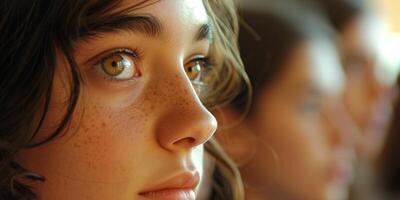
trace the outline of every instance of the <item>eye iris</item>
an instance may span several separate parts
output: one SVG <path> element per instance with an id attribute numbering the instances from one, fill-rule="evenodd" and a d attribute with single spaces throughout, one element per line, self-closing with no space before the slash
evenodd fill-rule
<path id="1" fill-rule="evenodd" d="M 105 59 L 102 64 L 102 69 L 103 67 L 104 72 L 111 76 L 116 76 L 120 74 L 124 71 L 125 67 L 124 58 L 120 55 L 114 55 L 110 57 Z"/>
<path id="2" fill-rule="evenodd" d="M 186 72 L 190 80 L 195 80 L 193 79 L 197 78 L 201 71 L 201 68 L 200 63 L 196 62 L 195 64 L 187 68 L 186 67 Z"/>

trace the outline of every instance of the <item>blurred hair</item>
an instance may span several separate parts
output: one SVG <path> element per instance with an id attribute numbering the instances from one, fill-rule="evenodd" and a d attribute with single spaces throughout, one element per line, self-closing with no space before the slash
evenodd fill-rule
<path id="1" fill-rule="evenodd" d="M 363 14 L 367 9 L 364 0 L 312 0 L 319 4 L 322 10 L 326 15 L 332 26 L 339 32 L 343 31 L 343 30 L 350 22 Z"/>
<path id="2" fill-rule="evenodd" d="M 378 174 L 379 178 L 383 185 L 384 189 L 390 192 L 395 192 L 400 193 L 400 147 L 399 143 L 400 139 L 400 100 L 398 97 L 394 104 L 394 112 L 391 123 L 389 129 L 388 135 L 386 137 L 382 151 L 377 161 L 377 166 Z M 397 91 L 400 87 L 400 75 L 397 82 Z"/>
<path id="3" fill-rule="evenodd" d="M 254 105 L 257 100 L 258 95 L 262 94 L 262 90 L 269 86 L 285 69 L 283 66 L 292 53 L 295 48 L 302 44 L 322 37 L 328 39 L 331 32 L 330 28 L 317 13 L 312 12 L 305 7 L 299 5 L 289 4 L 291 1 L 276 1 L 273 5 L 269 4 L 270 8 L 256 9 L 241 9 L 239 13 L 241 17 L 241 27 L 239 37 L 239 46 L 243 61 L 250 80 L 252 84 L 253 95 L 250 103 L 248 103 L 247 93 L 245 91 L 235 99 L 233 106 L 242 113 L 247 113 L 251 114 L 253 110 L 252 106 L 248 107 L 248 105 Z"/>
<path id="4" fill-rule="evenodd" d="M 231 102 L 244 87 L 246 91 L 251 91 L 251 86 L 244 68 L 239 52 L 237 41 L 238 41 L 239 27 L 236 7 L 233 0 L 203 0 L 205 7 L 209 14 L 211 22 L 215 31 L 214 36 L 214 43 L 211 51 L 213 55 L 217 69 L 214 83 L 211 86 L 214 90 L 210 92 L 205 105 L 219 105 Z M 239 171 L 234 163 L 219 145 L 213 137 L 210 141 L 205 144 L 205 149 L 210 155 L 214 157 L 216 163 L 215 170 L 213 174 L 213 178 L 212 193 L 210 199 L 217 200 L 244 200 L 244 189 Z M 251 93 L 247 93 L 247 98 Z"/>
<path id="5" fill-rule="evenodd" d="M 15 0 L 2 0 L 0 4 L 0 50 L 1 54 L 0 59 L 0 192 L 0 199 L 36 199 L 37 195 L 26 185 L 19 181 L 25 178 L 36 181 L 46 181 L 44 177 L 29 171 L 13 161 L 13 156 L 23 148 L 33 148 L 47 143 L 64 133 L 68 126 L 75 110 L 80 95 L 81 79 L 79 68 L 74 57 L 74 43 L 77 39 L 96 34 L 98 25 L 128 18 L 130 12 L 157 2 L 159 0 L 144 0 L 139 2 L 127 9 L 115 11 L 121 0 L 79 0 L 57 1 L 37 0 L 33 1 Z M 208 105 L 214 105 L 230 100 L 236 92 L 238 87 L 246 78 L 235 42 L 237 37 L 238 28 L 234 4 L 231 0 L 202 0 L 205 4 L 214 31 L 213 36 L 215 40 L 212 46 L 211 56 L 216 63 L 214 67 L 217 74 L 209 81 L 210 89 L 202 100 Z M 53 89 L 53 77 L 57 66 L 56 59 L 57 54 L 62 55 L 69 64 L 70 82 L 69 100 L 63 117 L 56 129 L 49 137 L 35 143 L 31 142 L 42 126 L 48 111 Z M 221 193 L 221 196 L 230 196 L 234 199 L 241 199 L 242 193 L 240 178 L 234 166 L 228 164 L 229 160 L 216 145 L 207 145 L 217 159 L 219 168 L 224 172 L 220 179 L 228 179 L 223 186 L 229 188 L 230 194 Z"/>

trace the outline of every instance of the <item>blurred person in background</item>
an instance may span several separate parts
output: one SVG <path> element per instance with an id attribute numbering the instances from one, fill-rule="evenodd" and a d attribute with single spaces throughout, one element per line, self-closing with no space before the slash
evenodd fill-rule
<path id="1" fill-rule="evenodd" d="M 240 48 L 243 60 L 253 86 L 253 97 L 249 108 L 245 96 L 237 98 L 234 104 L 223 107 L 216 114 L 218 122 L 222 127 L 217 134 L 218 139 L 227 152 L 238 164 L 244 180 L 247 200 L 333 200 L 346 198 L 348 185 L 352 176 L 353 146 L 350 120 L 342 102 L 342 91 L 345 78 L 333 43 L 329 38 L 330 28 L 309 13 L 302 12 L 302 7 L 295 5 L 290 1 L 276 1 L 264 5 L 263 9 L 243 8 L 242 13 L 243 24 L 239 39 Z"/>
<path id="2" fill-rule="evenodd" d="M 363 200 L 376 199 L 380 199 L 378 195 L 376 177 L 374 173 L 374 162 L 381 149 L 391 112 L 392 87 L 379 78 L 379 71 L 384 69 L 380 64 L 379 37 L 379 28 L 378 18 L 366 1 L 360 0 L 313 0 L 321 6 L 321 10 L 325 13 L 331 24 L 335 28 L 337 40 L 343 68 L 346 76 L 346 84 L 344 92 L 344 100 L 346 107 L 350 113 L 358 129 L 357 146 L 356 177 L 352 189 L 351 199 L 359 199 Z"/>
<path id="3" fill-rule="evenodd" d="M 343 68 L 346 76 L 346 86 L 344 92 L 344 98 L 346 107 L 351 114 L 359 129 L 361 135 L 358 139 L 358 153 L 365 157 L 374 158 L 379 152 L 390 115 L 391 107 L 391 88 L 378 78 L 378 72 L 383 69 L 379 64 L 379 36 L 377 32 L 378 26 L 376 17 L 368 6 L 366 1 L 360 0 L 313 0 L 321 5 L 321 10 L 326 14 L 331 24 L 335 29 L 337 34 L 336 37 L 337 40 Z"/>

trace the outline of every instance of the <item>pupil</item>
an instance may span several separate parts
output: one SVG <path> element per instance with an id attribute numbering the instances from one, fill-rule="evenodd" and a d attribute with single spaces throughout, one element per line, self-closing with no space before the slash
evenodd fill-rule
<path id="1" fill-rule="evenodd" d="M 113 68 L 117 67 L 117 63 L 118 62 L 114 61 L 111 63 L 112 67 L 115 67 Z"/>

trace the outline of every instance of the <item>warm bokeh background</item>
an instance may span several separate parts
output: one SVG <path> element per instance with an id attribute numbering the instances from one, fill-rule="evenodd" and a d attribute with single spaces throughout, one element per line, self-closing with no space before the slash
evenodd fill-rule
<path id="1" fill-rule="evenodd" d="M 399 13 L 400 5 L 400 1 L 396 0 L 373 0 L 373 2 L 377 7 L 380 12 L 381 12 L 382 16 L 386 19 L 390 26 L 390 30 L 397 33 L 398 34 L 400 34 L 400 11 Z"/>
<path id="2" fill-rule="evenodd" d="M 400 11 L 399 13 L 400 5 L 400 1 L 396 0 L 371 0 L 371 2 L 374 6 L 382 18 L 387 31 L 389 31 L 385 35 L 382 47 L 384 51 L 385 62 L 387 62 L 388 72 L 390 74 L 397 74 L 400 70 Z"/>

